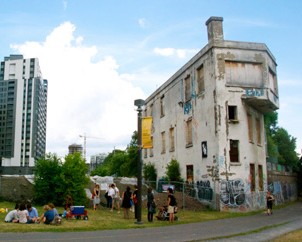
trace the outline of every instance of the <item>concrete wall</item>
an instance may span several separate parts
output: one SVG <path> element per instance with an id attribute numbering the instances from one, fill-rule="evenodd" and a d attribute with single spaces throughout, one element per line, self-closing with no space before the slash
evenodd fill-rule
<path id="1" fill-rule="evenodd" d="M 25 201 L 32 201 L 34 192 L 33 185 L 29 180 L 25 178 L 25 176 L 12 175 L 10 176 L 6 175 L 2 175 L 1 177 L 0 175 L 0 196 L 6 201 L 18 202 Z"/>

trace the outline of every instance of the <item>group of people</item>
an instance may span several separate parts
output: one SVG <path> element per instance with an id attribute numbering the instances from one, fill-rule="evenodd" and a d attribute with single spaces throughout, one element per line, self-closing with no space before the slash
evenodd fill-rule
<path id="1" fill-rule="evenodd" d="M 105 197 L 107 202 L 107 209 L 108 207 L 112 213 L 116 207 L 118 213 L 120 213 L 120 207 L 124 208 L 123 209 L 124 215 L 125 220 L 130 218 L 130 210 L 133 206 L 134 210 L 134 218 L 138 220 L 138 188 L 135 184 L 133 193 L 128 185 L 125 190 L 120 197 L 120 192 L 117 186 L 113 183 L 109 185 L 109 186 L 105 193 Z M 156 211 L 156 204 L 152 188 L 148 188 L 147 197 L 148 222 L 153 222 L 153 216 Z M 169 221 L 172 222 L 174 221 L 174 208 L 176 205 L 176 200 L 173 194 L 173 190 L 174 189 L 170 188 L 167 190 L 168 194 L 167 201 L 167 205 L 169 216 Z M 99 184 L 95 184 L 92 193 L 93 205 L 94 211 L 99 207 L 100 201 L 101 192 Z"/>
<path id="2" fill-rule="evenodd" d="M 53 203 L 48 204 L 43 206 L 44 211 L 40 217 L 39 218 L 38 211 L 38 210 L 29 203 L 20 203 L 22 204 L 17 204 L 15 205 L 15 209 L 10 211 L 6 216 L 5 218 L 5 222 L 22 223 L 22 224 L 39 223 L 49 224 L 54 220 L 56 216 L 59 216 L 58 212 L 55 207 Z"/>
<path id="3" fill-rule="evenodd" d="M 121 199 L 119 190 L 117 186 L 113 183 L 112 183 L 107 190 L 105 194 L 105 196 L 107 203 L 107 207 L 111 209 L 109 210 L 112 211 L 116 208 L 119 214 L 120 212 L 120 203 Z M 100 186 L 99 184 L 95 184 L 92 194 L 93 202 L 93 206 L 94 210 L 96 210 L 100 203 L 100 197 L 101 193 Z"/>

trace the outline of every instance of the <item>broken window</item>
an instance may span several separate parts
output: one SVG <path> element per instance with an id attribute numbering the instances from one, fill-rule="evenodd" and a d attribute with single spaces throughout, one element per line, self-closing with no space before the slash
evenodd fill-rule
<path id="1" fill-rule="evenodd" d="M 239 162 L 239 140 L 230 140 L 230 149 L 229 153 L 230 157 L 230 162 Z"/>
<path id="2" fill-rule="evenodd" d="M 250 164 L 250 177 L 251 185 L 250 187 L 251 191 L 255 191 L 255 166 L 254 164 Z"/>
<path id="3" fill-rule="evenodd" d="M 264 190 L 263 181 L 263 167 L 262 165 L 258 165 L 258 179 L 259 187 L 259 191 L 263 191 Z"/>
<path id="4" fill-rule="evenodd" d="M 233 106 L 231 105 L 229 106 L 228 107 L 228 119 L 231 121 L 236 121 L 238 120 L 237 111 L 237 106 Z"/>

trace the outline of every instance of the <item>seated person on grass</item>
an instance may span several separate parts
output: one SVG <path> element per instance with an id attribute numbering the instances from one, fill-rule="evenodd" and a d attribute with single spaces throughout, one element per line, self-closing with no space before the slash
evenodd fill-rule
<path id="1" fill-rule="evenodd" d="M 28 223 L 34 223 L 38 222 L 39 218 L 37 209 L 34 207 L 32 207 L 31 203 L 28 203 L 27 205 L 27 209 L 30 220 L 29 218 Z"/>
<path id="2" fill-rule="evenodd" d="M 17 213 L 19 209 L 19 204 L 16 204 L 15 207 L 15 209 L 10 211 L 11 212 L 8 212 L 5 218 L 5 222 L 12 222 L 16 223 L 18 222 L 18 218 Z"/>
<path id="3" fill-rule="evenodd" d="M 45 206 L 43 208 L 45 212 L 43 214 L 40 219 L 40 221 L 44 223 L 45 224 L 49 224 L 53 221 L 55 216 L 54 217 L 54 213 L 52 209 L 49 209 L 51 208 L 47 205 L 43 205 Z"/>

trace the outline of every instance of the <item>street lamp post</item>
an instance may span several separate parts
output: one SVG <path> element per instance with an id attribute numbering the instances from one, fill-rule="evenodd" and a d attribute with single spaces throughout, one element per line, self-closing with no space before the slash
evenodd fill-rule
<path id="1" fill-rule="evenodd" d="M 140 224 L 142 223 L 141 219 L 142 203 L 142 112 L 145 101 L 141 99 L 138 99 L 134 101 L 134 105 L 137 106 L 138 116 L 138 126 L 137 130 L 138 134 L 138 153 L 139 157 L 138 166 L 137 183 L 138 191 L 137 196 L 138 194 L 137 205 L 137 210 L 138 208 L 137 215 L 137 219 L 136 223 Z"/>

